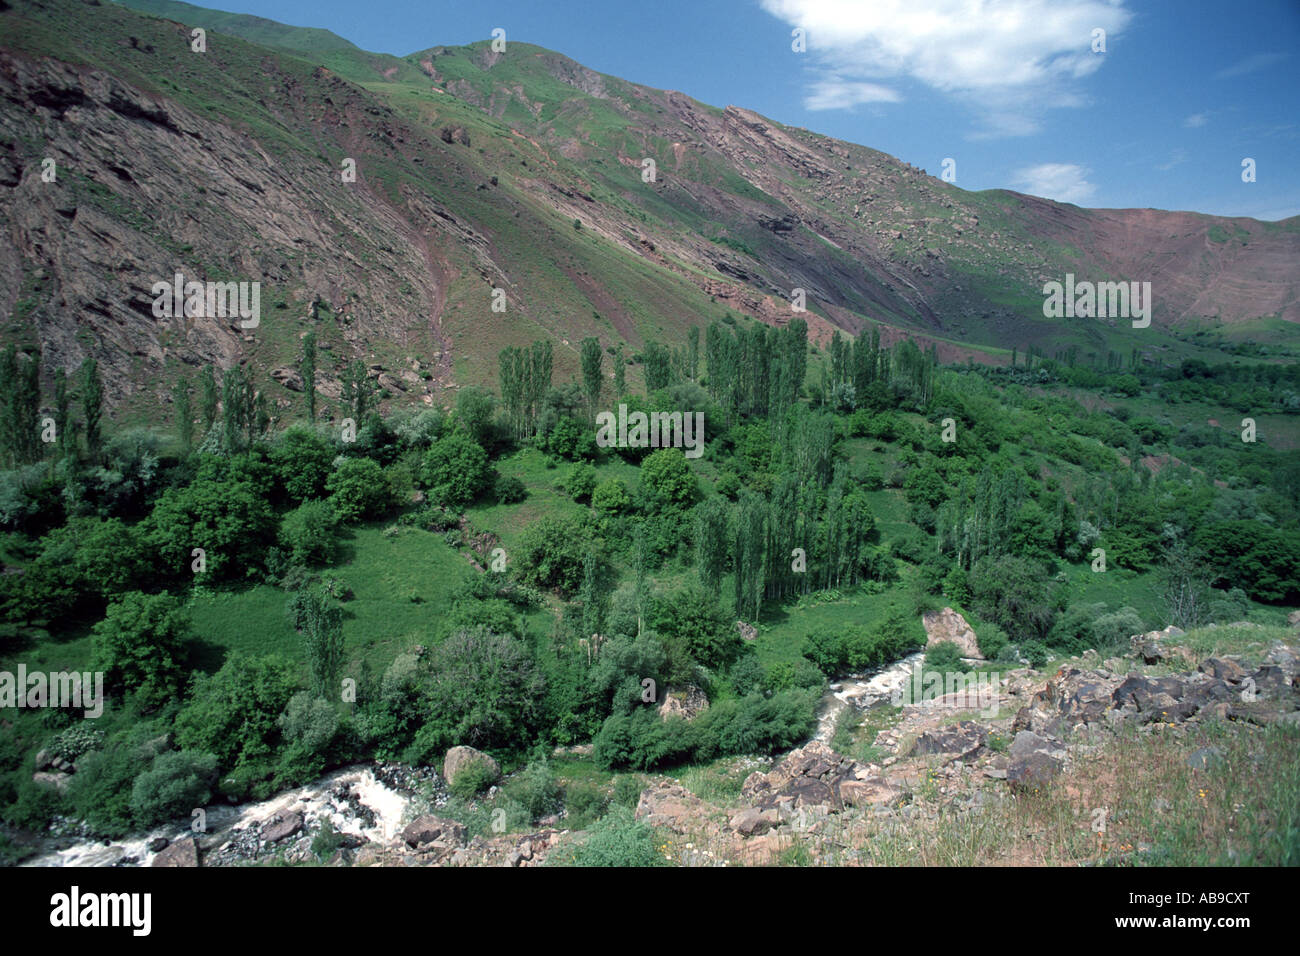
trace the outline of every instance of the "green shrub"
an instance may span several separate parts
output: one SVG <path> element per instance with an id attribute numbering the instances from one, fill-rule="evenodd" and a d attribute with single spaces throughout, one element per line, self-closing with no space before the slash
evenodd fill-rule
<path id="1" fill-rule="evenodd" d="M 511 504 L 524 501 L 527 496 L 527 489 L 522 480 L 516 476 L 501 477 L 496 483 L 495 490 L 498 503 L 503 504 Z"/>
<path id="2" fill-rule="evenodd" d="M 309 500 L 286 514 L 281 521 L 279 537 L 281 545 L 289 553 L 291 562 L 300 565 L 328 565 L 336 559 L 338 545 L 337 528 L 339 520 L 332 504 L 328 500 Z"/>
<path id="3" fill-rule="evenodd" d="M 474 760 L 461 768 L 449 786 L 452 793 L 464 800 L 472 800 L 479 794 L 486 790 L 495 782 L 496 776 L 484 760 Z"/>
<path id="4" fill-rule="evenodd" d="M 148 709 L 177 697 L 183 684 L 185 672 L 184 656 L 186 639 L 189 635 L 189 621 L 178 600 L 165 592 L 153 595 L 130 591 L 108 607 L 105 619 L 94 626 L 92 644 L 92 670 L 103 671 L 110 691 L 124 691 L 136 695 Z"/>
<path id="5" fill-rule="evenodd" d="M 1048 659 L 1048 649 L 1042 642 L 1032 640 L 1021 643 L 1020 653 L 1029 661 L 1031 667 L 1040 669 L 1046 666 Z"/>
<path id="6" fill-rule="evenodd" d="M 669 865 L 665 854 L 658 849 L 663 840 L 656 830 L 644 822 L 636 820 L 631 809 L 621 806 L 615 808 L 592 827 L 584 841 L 557 848 L 547 859 L 547 865 L 590 867 L 648 867 Z"/>
<path id="7" fill-rule="evenodd" d="M 100 748 L 104 738 L 103 732 L 88 721 L 84 721 L 65 729 L 55 736 L 47 745 L 50 755 L 66 761 L 76 761 L 83 753 Z"/>
<path id="8" fill-rule="evenodd" d="M 487 487 L 491 479 L 491 471 L 485 450 L 467 434 L 457 431 L 438 440 L 425 455 L 421 471 L 421 479 L 431 502 L 454 508 L 464 507 Z"/>
<path id="9" fill-rule="evenodd" d="M 977 630 L 976 635 L 978 648 L 985 659 L 991 661 L 999 658 L 1002 651 L 1010 642 L 1009 638 L 1001 628 L 993 624 L 982 624 Z"/>
<path id="10" fill-rule="evenodd" d="M 924 669 L 945 672 L 952 670 L 962 665 L 962 657 L 961 650 L 955 642 L 949 641 L 944 641 L 936 644 L 927 649 L 924 661 Z"/>
<path id="11" fill-rule="evenodd" d="M 327 863 L 336 853 L 347 845 L 346 836 L 336 829 L 328 819 L 322 821 L 311 842 L 311 851 L 318 861 Z"/>
<path id="12" fill-rule="evenodd" d="M 330 502 L 340 521 L 347 522 L 379 517 L 388 511 L 392 503 L 390 482 L 382 467 L 376 462 L 368 458 L 344 458 L 327 479 L 326 487 L 330 494 Z"/>
<path id="13" fill-rule="evenodd" d="M 565 787 L 564 802 L 567 813 L 565 825 L 567 829 L 584 829 L 608 812 L 611 797 L 598 785 L 587 783 L 579 783 Z"/>
<path id="14" fill-rule="evenodd" d="M 562 791 L 551 770 L 548 761 L 543 758 L 531 760 L 522 772 L 509 782 L 505 788 L 508 796 L 522 806 L 534 822 L 543 817 L 558 812 L 562 805 Z"/>
<path id="15" fill-rule="evenodd" d="M 585 462 L 578 462 L 571 466 L 568 472 L 558 483 L 568 495 L 576 501 L 589 501 L 592 497 L 596 485 L 597 473 L 594 466 Z"/>
<path id="16" fill-rule="evenodd" d="M 150 769 L 137 776 L 131 790 L 131 808 L 138 826 L 149 827 L 179 817 L 189 817 L 193 809 L 206 805 L 211 797 L 211 788 L 217 778 L 217 759 L 212 754 L 187 751 L 173 751 L 157 755 Z"/>

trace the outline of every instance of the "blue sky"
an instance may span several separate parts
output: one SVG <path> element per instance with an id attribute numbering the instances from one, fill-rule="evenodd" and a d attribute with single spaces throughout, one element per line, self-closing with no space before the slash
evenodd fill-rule
<path id="1" fill-rule="evenodd" d="M 956 185 L 969 189 L 1006 187 L 1092 207 L 1154 207 L 1275 220 L 1300 213 L 1300 0 L 862 0 L 676 0 L 601 2 L 570 0 L 347 0 L 209 0 L 212 6 L 295 24 L 327 28 L 368 50 L 404 55 L 425 48 L 487 39 L 498 26 L 512 39 L 553 48 L 599 71 L 655 87 L 675 89 L 714 105 L 741 105 L 780 121 L 879 149 L 938 175 L 946 158 L 955 160 Z M 1254 159 L 1256 182 L 1242 182 L 1242 160 Z M 793 52 L 792 29 L 803 28 L 806 51 Z M 1105 30 L 1105 53 L 1093 51 L 1095 29 Z"/>

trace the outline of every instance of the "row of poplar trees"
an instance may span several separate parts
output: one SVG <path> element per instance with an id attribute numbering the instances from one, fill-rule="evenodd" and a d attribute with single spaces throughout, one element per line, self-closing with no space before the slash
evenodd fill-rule
<path id="1" fill-rule="evenodd" d="M 875 520 L 865 493 L 851 480 L 843 463 L 835 465 L 831 457 L 835 434 L 834 417 L 799 404 L 774 424 L 775 469 L 783 476 L 767 496 L 744 488 L 733 506 L 721 497 L 708 498 L 696 511 L 695 539 L 697 566 L 702 586 L 716 598 L 720 594 L 722 578 L 728 570 L 733 570 L 737 615 L 756 622 L 764 600 L 779 600 L 820 589 L 856 584 L 870 575 Z"/>
<path id="2" fill-rule="evenodd" d="M 98 459 L 102 444 L 102 417 L 103 389 L 96 359 L 86 358 L 71 380 L 62 368 L 53 372 L 53 406 L 48 415 L 43 415 L 40 379 L 41 355 L 38 349 L 33 355 L 20 354 L 12 343 L 0 355 L 0 464 L 7 468 L 36 464 L 44 459 L 49 448 L 53 447 L 59 457 L 78 457 L 76 435 L 79 427 L 84 432 L 87 452 L 92 460 Z M 80 406 L 82 415 L 80 424 L 73 419 L 73 402 Z"/>
<path id="3" fill-rule="evenodd" d="M 502 350 L 498 355 L 500 391 L 505 411 L 516 440 L 525 440 L 536 432 L 538 418 L 543 399 L 551 386 L 553 361 L 553 347 L 550 340 L 538 340 L 528 349 L 513 347 Z"/>
<path id="4" fill-rule="evenodd" d="M 769 416 L 778 420 L 797 401 L 807 370 L 807 323 L 796 316 L 784 328 L 774 328 L 758 323 L 734 331 L 722 322 L 714 321 L 706 328 L 705 343 L 709 394 L 726 412 L 729 423 L 742 416 Z"/>

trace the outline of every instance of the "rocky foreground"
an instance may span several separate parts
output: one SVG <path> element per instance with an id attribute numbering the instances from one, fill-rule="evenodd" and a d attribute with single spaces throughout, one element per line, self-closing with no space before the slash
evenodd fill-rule
<path id="1" fill-rule="evenodd" d="M 1250 656 L 1223 655 L 1200 658 L 1178 644 L 1181 632 L 1171 629 L 1134 638 L 1129 656 L 1104 660 L 1091 650 L 1048 675 L 1023 667 L 997 677 L 992 695 L 973 703 L 967 694 L 954 694 L 897 707 L 876 705 L 860 710 L 858 731 L 834 736 L 839 745 L 864 757 L 856 760 L 818 739 L 777 759 L 740 758 L 681 774 L 649 776 L 634 813 L 664 835 L 660 853 L 677 865 L 841 864 L 931 862 L 1117 862 L 1151 850 L 1140 838 L 1125 842 L 1124 827 L 1140 833 L 1158 828 L 1160 814 L 1202 814 L 1204 828 L 1233 831 L 1278 823 L 1237 796 L 1217 813 L 1211 807 L 1214 767 L 1244 779 L 1275 765 L 1256 745 L 1269 727 L 1284 754 L 1296 755 L 1300 734 L 1300 641 L 1275 641 Z M 448 802 L 447 782 L 431 769 L 382 766 L 342 770 L 316 785 L 245 809 L 208 833 L 154 833 L 127 847 L 109 847 L 90 862 L 113 865 L 224 866 L 263 862 L 316 863 L 322 856 L 316 838 L 327 821 L 337 837 L 325 857 L 331 866 L 532 866 L 586 836 L 553 816 L 534 832 L 479 836 L 438 810 Z M 468 748 L 454 748 L 443 769 L 451 778 L 476 761 L 497 776 L 495 761 Z"/>

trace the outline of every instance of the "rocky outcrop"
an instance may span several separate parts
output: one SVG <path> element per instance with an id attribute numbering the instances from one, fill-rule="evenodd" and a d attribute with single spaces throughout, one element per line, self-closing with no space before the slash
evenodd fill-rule
<path id="1" fill-rule="evenodd" d="M 430 815 L 423 815 L 410 823 L 402 830 L 402 839 L 409 847 L 416 849 L 435 844 L 452 847 L 461 846 L 465 843 L 466 827 L 458 822 Z"/>
<path id="2" fill-rule="evenodd" d="M 839 754 L 820 741 L 814 741 L 789 753 L 770 772 L 753 772 L 742 785 L 742 795 L 761 811 L 772 810 L 783 820 L 793 810 L 815 807 L 837 812 L 848 806 L 895 803 L 903 798 L 903 791 L 886 780 L 870 767 Z"/>
<path id="3" fill-rule="evenodd" d="M 1161 643 L 1183 635 L 1184 631 L 1172 625 L 1162 630 L 1149 632 L 1131 637 L 1130 644 L 1133 655 L 1141 659 L 1147 664 L 1155 664 L 1165 660 L 1168 655 Z"/>
<path id="4" fill-rule="evenodd" d="M 703 690 L 693 685 L 678 689 L 669 688 L 657 711 L 662 721 L 677 716 L 689 722 L 708 710 L 709 701 Z"/>

